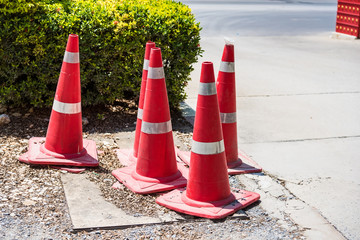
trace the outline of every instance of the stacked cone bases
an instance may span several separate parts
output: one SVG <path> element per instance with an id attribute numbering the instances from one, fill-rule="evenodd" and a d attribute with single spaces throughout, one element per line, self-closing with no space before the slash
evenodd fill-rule
<path id="1" fill-rule="evenodd" d="M 71 34 L 69 37 L 62 66 L 56 92 L 48 127 L 46 138 L 41 138 L 37 137 L 29 139 L 29 147 L 28 152 L 19 157 L 19 161 L 31 164 L 50 165 L 81 166 L 94 167 L 98 165 L 96 145 L 94 141 L 88 140 L 83 140 L 82 135 L 81 91 L 80 82 L 79 40 L 77 35 Z"/>
<path id="2" fill-rule="evenodd" d="M 132 191 L 136 193 L 144 194 L 164 191 L 186 186 L 186 180 L 179 170 L 183 165 L 177 165 L 172 130 L 167 92 L 160 48 L 151 48 L 148 74 L 147 79 L 142 122 L 140 137 L 138 157 L 135 165 L 131 165 L 127 167 L 114 170 L 112 173 L 115 177 Z"/>
<path id="3" fill-rule="evenodd" d="M 116 152 L 119 159 L 122 165 L 127 166 L 132 165 L 130 164 L 135 164 L 138 156 L 138 152 L 140 139 L 141 128 L 143 115 L 143 109 L 146 90 L 147 77 L 148 73 L 150 54 L 150 50 L 155 47 L 155 43 L 150 41 L 149 40 L 146 44 L 144 60 L 142 76 L 141 88 L 140 93 L 138 108 L 137 120 L 136 125 L 135 138 L 134 142 L 133 149 L 117 149 Z"/>
<path id="4" fill-rule="evenodd" d="M 225 217 L 250 204 L 256 201 L 260 198 L 259 194 L 242 190 L 237 190 L 231 193 L 228 176 L 223 136 L 221 127 L 219 109 L 214 76 L 213 65 L 211 62 L 204 62 L 202 65 L 198 99 L 195 118 L 193 138 L 191 153 L 191 162 L 188 183 L 186 190 L 182 189 L 178 189 L 160 196 L 156 200 L 157 203 L 170 209 L 184 213 L 201 217 L 216 219 Z"/>
<path id="5" fill-rule="evenodd" d="M 242 151 L 238 149 L 237 134 L 236 97 L 235 66 L 234 49 L 233 41 L 226 39 L 226 43 L 224 48 L 216 85 L 220 112 L 220 117 L 222 128 L 224 141 L 226 160 L 227 160 L 228 174 L 241 174 L 246 173 L 261 172 L 262 168 L 254 161 Z M 190 153 L 177 150 L 177 154 L 181 160 L 183 160 L 186 164 L 190 165 Z"/>

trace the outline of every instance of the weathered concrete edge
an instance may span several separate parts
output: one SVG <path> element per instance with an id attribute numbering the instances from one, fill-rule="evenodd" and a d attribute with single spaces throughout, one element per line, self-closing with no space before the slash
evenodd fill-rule
<path id="1" fill-rule="evenodd" d="M 253 191 L 259 193 L 261 196 L 261 205 L 270 215 L 279 219 L 279 223 L 286 229 L 288 229 L 286 219 L 289 218 L 300 227 L 298 230 L 304 231 L 304 235 L 309 239 L 346 239 L 327 219 L 323 217 L 319 211 L 302 200 L 292 193 L 281 184 L 282 180 L 278 180 L 274 177 L 261 173 L 257 174 L 237 175 L 238 179 L 245 185 L 247 190 Z"/>
<path id="2" fill-rule="evenodd" d="M 255 173 L 249 174 L 237 175 L 241 183 L 244 184 L 247 190 L 256 192 L 260 194 L 261 206 L 272 216 L 279 219 L 279 223 L 287 230 L 292 231 L 286 223 L 287 216 L 289 216 L 293 222 L 299 226 L 304 232 L 304 235 L 309 239 L 346 239 L 341 232 L 340 232 L 324 217 L 321 214 L 317 209 L 311 206 L 293 194 L 287 189 L 276 181 L 273 176 L 269 176 L 263 173 Z M 182 102 L 180 109 L 184 118 L 191 124 L 194 125 L 195 114 L 195 110 L 190 107 L 186 102 Z M 265 176 L 269 178 L 273 187 L 272 189 L 263 189 L 259 183 L 258 185 L 259 180 L 256 176 Z M 292 198 L 291 200 L 294 208 L 299 207 L 302 211 L 297 210 L 294 212 L 285 201 L 281 201 L 277 198 L 286 196 Z M 277 212 L 273 211 L 277 209 Z M 309 223 L 314 225 L 308 225 Z"/>

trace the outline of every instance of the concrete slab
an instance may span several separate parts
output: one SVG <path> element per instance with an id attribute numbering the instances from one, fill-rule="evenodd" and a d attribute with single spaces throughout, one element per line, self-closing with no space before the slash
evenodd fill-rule
<path id="1" fill-rule="evenodd" d="M 299 229 L 304 230 L 304 234 L 307 239 L 328 239 L 341 240 L 345 239 L 321 214 L 314 208 L 313 208 L 295 196 L 274 179 L 263 174 L 249 174 L 247 175 L 237 175 L 237 178 L 245 185 L 247 190 L 258 192 L 261 196 L 261 201 L 260 205 L 268 211 L 270 215 L 279 219 L 278 221 L 284 228 L 288 228 L 288 221 L 292 221 L 299 225 Z"/>
<path id="2" fill-rule="evenodd" d="M 288 142 L 267 143 L 245 144 L 241 144 L 242 149 L 246 152 L 262 166 L 264 170 L 283 179 L 296 184 L 301 183 L 305 183 L 312 180 L 317 181 L 319 178 L 324 179 L 330 178 L 344 183 L 351 182 L 358 185 L 360 184 L 360 179 L 358 174 L 360 171 L 360 152 L 358 151 L 360 144 L 360 138 L 346 138 L 338 139 L 331 139 L 310 141 Z"/>
<path id="3" fill-rule="evenodd" d="M 291 182 L 286 182 L 286 186 L 291 192 L 297 196 L 301 196 L 301 199 L 310 204 L 315 208 L 324 216 L 326 216 L 327 220 L 332 224 L 349 239 L 357 239 L 359 235 L 360 218 L 358 214 L 360 210 L 358 204 L 360 201 L 360 185 L 350 181 L 340 181 L 337 179 L 328 178 L 326 179 L 320 178 L 299 184 L 295 184 Z M 311 228 L 311 222 L 307 222 L 307 226 Z"/>
<path id="4" fill-rule="evenodd" d="M 86 179 L 85 175 L 81 174 L 77 175 L 71 174 L 62 174 L 61 177 L 70 214 L 74 230 L 104 229 L 132 227 L 133 226 L 148 224 L 157 224 L 163 222 L 160 218 L 143 217 L 145 216 L 136 217 L 126 214 L 123 210 L 108 202 L 101 196 L 101 192 L 96 184 Z M 166 220 L 171 222 L 172 219 Z"/>
<path id="5" fill-rule="evenodd" d="M 290 141 L 300 141 L 317 139 L 347 137 L 353 137 L 360 136 L 360 103 L 360 94 L 350 93 L 346 94 L 324 94 L 262 97 L 251 97 L 237 98 L 237 109 L 238 137 L 240 143 L 265 142 Z"/>
<path id="6" fill-rule="evenodd" d="M 290 192 L 315 208 L 332 224 L 349 239 L 355 239 L 360 234 L 359 230 L 360 220 L 359 216 L 360 208 L 358 204 L 360 200 L 360 179 L 358 176 L 360 169 L 360 153 L 358 149 L 360 145 L 360 137 L 354 138 L 340 138 L 320 140 L 291 142 L 274 142 L 247 144 L 241 144 L 241 147 L 259 163 L 266 172 L 283 180 L 287 188 Z M 257 182 L 262 189 L 267 189 L 262 182 Z"/>

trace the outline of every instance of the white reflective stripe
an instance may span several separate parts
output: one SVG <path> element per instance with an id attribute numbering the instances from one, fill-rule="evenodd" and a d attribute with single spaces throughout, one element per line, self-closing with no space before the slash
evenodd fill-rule
<path id="1" fill-rule="evenodd" d="M 193 140 L 192 143 L 192 147 L 191 151 L 194 153 L 200 154 L 203 155 L 208 155 L 217 154 L 221 153 L 225 151 L 224 142 L 223 140 L 216 142 L 200 142 Z"/>
<path id="2" fill-rule="evenodd" d="M 235 71 L 235 69 L 234 62 L 227 62 L 221 61 L 220 67 L 219 71 L 223 72 L 234 73 Z"/>
<path id="3" fill-rule="evenodd" d="M 81 102 L 77 103 L 65 103 L 58 101 L 54 99 L 53 105 L 52 109 L 57 112 L 67 114 L 76 114 L 81 112 Z"/>
<path id="4" fill-rule="evenodd" d="M 79 54 L 79 52 L 71 52 L 65 51 L 65 53 L 64 57 L 63 62 L 70 63 L 80 63 Z"/>
<path id="5" fill-rule="evenodd" d="M 143 70 L 148 70 L 149 66 L 149 60 L 145 59 L 144 58 Z"/>
<path id="6" fill-rule="evenodd" d="M 208 83 L 204 83 L 200 82 L 199 89 L 199 95 L 212 95 L 216 94 L 216 87 L 215 82 Z"/>
<path id="7" fill-rule="evenodd" d="M 143 116 L 143 109 L 138 108 L 137 118 L 142 120 Z"/>
<path id="8" fill-rule="evenodd" d="M 236 112 L 232 112 L 234 113 L 220 113 L 221 122 L 224 123 L 235 123 L 236 121 Z"/>
<path id="9" fill-rule="evenodd" d="M 160 134 L 167 133 L 171 131 L 172 131 L 172 127 L 171 120 L 170 120 L 166 122 L 157 123 L 153 123 L 142 121 L 141 131 L 144 133 L 151 134 Z"/>
<path id="10" fill-rule="evenodd" d="M 163 79 L 165 77 L 164 72 L 164 71 L 163 67 L 153 68 L 154 67 L 149 67 L 148 70 L 148 76 L 146 77 L 153 79 Z"/>

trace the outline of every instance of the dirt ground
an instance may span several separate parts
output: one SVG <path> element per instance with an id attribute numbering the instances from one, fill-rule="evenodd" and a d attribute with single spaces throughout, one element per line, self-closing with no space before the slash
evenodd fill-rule
<path id="1" fill-rule="evenodd" d="M 12 121 L 8 124 L 0 126 L 0 239 L 7 239 L 303 239 L 302 234 L 295 225 L 289 230 L 282 229 L 276 219 L 269 216 L 258 204 L 254 204 L 244 210 L 248 217 L 235 219 L 227 218 L 223 220 L 210 220 L 192 217 L 188 217 L 189 221 L 158 225 L 151 225 L 124 229 L 110 230 L 101 230 L 74 232 L 72 226 L 60 177 L 65 172 L 45 166 L 32 166 L 18 162 L 18 157 L 27 150 L 28 140 L 32 137 L 41 136 L 45 137 L 51 109 L 8 109 L 7 113 Z M 135 216 L 139 214 L 152 217 L 160 212 L 170 211 L 156 204 L 155 199 L 158 194 L 144 195 L 135 194 L 125 188 L 117 190 L 111 188 L 112 184 L 117 180 L 111 175 L 111 171 L 121 166 L 114 152 L 117 147 L 115 133 L 122 131 L 135 131 L 137 105 L 131 102 L 121 102 L 114 106 L 83 108 L 83 117 L 86 117 L 89 123 L 83 126 L 84 138 L 96 139 L 97 149 L 102 152 L 99 156 L 100 167 L 84 171 L 88 178 L 98 184 L 106 200 L 121 208 L 127 213 Z M 188 148 L 190 145 L 192 127 L 179 113 L 172 113 L 172 120 L 174 133 Z M 243 187 L 235 177 L 230 177 L 230 183 L 232 187 Z M 114 139 L 114 143 L 108 143 L 108 139 Z"/>

